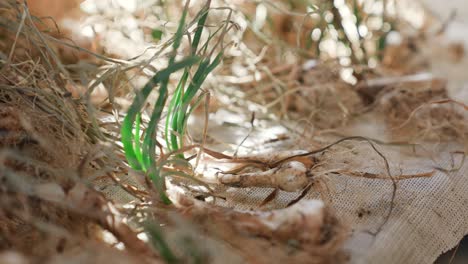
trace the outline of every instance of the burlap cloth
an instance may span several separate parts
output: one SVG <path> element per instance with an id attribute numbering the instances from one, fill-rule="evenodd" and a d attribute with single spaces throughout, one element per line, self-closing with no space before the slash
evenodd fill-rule
<path id="1" fill-rule="evenodd" d="M 389 219 L 376 236 L 370 235 L 368 231 L 374 232 L 382 224 L 390 206 L 391 189 L 391 182 L 380 180 L 360 179 L 341 176 L 331 176 L 335 190 L 332 195 L 332 206 L 339 218 L 350 226 L 353 232 L 345 246 L 352 256 L 351 263 L 433 263 L 439 255 L 455 246 L 468 232 L 468 224 L 466 220 L 468 216 L 467 165 L 458 171 L 449 173 L 437 172 L 430 178 L 426 178 L 403 181 L 399 183 L 396 195 L 395 206 Z M 228 202 L 239 208 L 254 208 L 268 195 L 271 190 L 250 189 L 233 192 Z M 426 160 L 413 160 L 416 166 L 413 172 L 418 173 L 426 172 L 431 169 L 432 164 Z M 277 206 L 284 205 L 299 195 L 283 193 L 276 199 Z M 450 166 L 450 162 L 445 161 L 439 165 Z"/>
<path id="2" fill-rule="evenodd" d="M 317 173 L 316 178 L 327 184 L 325 188 L 314 188 L 304 199 L 319 198 L 327 200 L 341 221 L 349 225 L 351 234 L 345 245 L 351 256 L 351 263 L 433 263 L 439 255 L 454 247 L 468 232 L 468 165 L 464 162 L 464 146 L 459 144 L 426 143 L 415 147 L 388 145 L 377 145 L 378 150 L 382 152 L 388 160 L 393 178 L 405 174 L 418 174 L 434 172 L 431 177 L 410 179 L 399 181 L 397 186 L 393 209 L 388 218 L 393 189 L 391 180 L 361 178 L 349 176 Z M 344 167 L 357 171 L 387 175 L 384 163 L 381 157 L 374 152 L 367 142 L 349 142 L 331 149 L 324 158 L 329 169 Z M 314 148 L 308 139 L 283 141 L 279 143 L 265 144 L 265 140 L 273 138 L 289 131 L 279 125 L 267 125 L 262 129 L 260 124 L 243 144 L 245 153 L 258 153 L 273 152 L 283 149 L 307 149 Z M 241 209 L 258 209 L 258 205 L 271 193 L 271 189 L 250 188 L 244 189 L 228 188 L 224 191 L 227 199 L 224 205 Z M 215 141 L 235 144 L 241 141 L 247 130 L 234 127 L 223 127 L 222 123 L 229 119 L 229 115 L 222 114 L 223 121 L 211 125 L 210 132 Z M 344 132 L 357 131 L 363 136 L 386 139 L 377 124 L 360 124 L 369 130 L 357 127 L 352 127 Z M 279 197 L 262 209 L 285 207 L 288 202 L 297 197 L 299 193 L 280 192 Z M 218 149 L 225 149 L 227 145 L 223 144 Z M 376 235 L 371 235 L 380 230 Z"/>

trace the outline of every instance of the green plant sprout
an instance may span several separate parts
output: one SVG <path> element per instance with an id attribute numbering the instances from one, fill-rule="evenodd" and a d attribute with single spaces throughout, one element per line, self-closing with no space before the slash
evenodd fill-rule
<path id="1" fill-rule="evenodd" d="M 199 46 L 208 15 L 211 1 L 208 1 L 194 19 L 197 23 L 192 42 L 190 55 L 176 62 L 176 55 L 186 30 L 186 19 L 188 12 L 189 1 L 187 1 L 176 32 L 173 38 L 172 50 L 167 67 L 155 74 L 137 94 L 124 119 L 121 130 L 121 138 L 125 155 L 128 163 L 132 169 L 143 172 L 149 177 L 156 187 L 163 202 L 169 205 L 170 201 L 165 194 L 165 177 L 171 174 L 181 174 L 177 172 L 161 173 L 162 165 L 176 162 L 166 157 L 158 162 L 156 154 L 157 140 L 157 126 L 161 119 L 162 113 L 168 98 L 168 86 L 171 74 L 180 70 L 184 70 L 183 74 L 179 81 L 168 107 L 165 128 L 165 139 L 169 150 L 175 152 L 184 145 L 183 138 L 186 131 L 187 120 L 194 107 L 190 107 L 191 101 L 196 101 L 195 106 L 202 100 L 193 100 L 206 78 L 220 63 L 223 55 L 222 51 L 214 55 L 217 45 L 209 49 L 214 39 L 214 36 L 226 31 L 227 27 L 221 27 L 209 36 L 200 48 Z M 156 86 L 159 86 L 159 94 L 145 131 L 140 136 L 141 111 L 149 95 Z M 178 153 L 175 158 L 183 159 L 183 153 Z M 222 42 L 222 35 L 218 41 Z M 185 166 L 190 166 L 186 161 Z"/>
<path id="2" fill-rule="evenodd" d="M 209 2 L 200 13 L 201 15 L 199 19 L 191 46 L 191 55 L 203 57 L 190 82 L 187 82 L 191 71 L 192 66 L 186 68 L 177 86 L 169 106 L 168 113 L 166 121 L 165 130 L 166 141 L 169 149 L 173 151 L 178 149 L 183 146 L 183 136 L 185 133 L 186 124 L 190 112 L 188 109 L 189 105 L 193 100 L 209 73 L 212 72 L 221 61 L 222 55 L 223 55 L 221 50 L 214 59 L 210 59 L 214 49 L 208 53 L 208 45 L 219 31 L 218 30 L 209 36 L 205 44 L 199 49 L 199 45 L 208 14 L 209 8 Z M 179 157 L 183 158 L 183 154 L 178 154 Z"/>

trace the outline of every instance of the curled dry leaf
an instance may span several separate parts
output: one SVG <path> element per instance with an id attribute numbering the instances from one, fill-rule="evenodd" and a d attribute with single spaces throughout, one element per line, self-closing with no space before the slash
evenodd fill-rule
<path id="1" fill-rule="evenodd" d="M 254 172 L 239 174 L 220 174 L 219 179 L 220 183 L 236 187 L 264 187 L 279 188 L 279 189 L 291 192 L 304 189 L 309 184 L 309 179 L 307 176 L 307 169 L 305 165 L 298 161 L 290 161 L 282 164 L 278 167 L 261 172 Z"/>

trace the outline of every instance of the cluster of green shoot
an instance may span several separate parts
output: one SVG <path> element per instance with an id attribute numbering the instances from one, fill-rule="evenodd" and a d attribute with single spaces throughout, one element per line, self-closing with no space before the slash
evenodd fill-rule
<path id="1" fill-rule="evenodd" d="M 204 81 L 220 62 L 223 55 L 222 51 L 216 54 L 216 48 L 209 44 L 214 39 L 213 37 L 223 31 L 221 27 L 213 33 L 201 44 L 202 35 L 210 8 L 210 0 L 197 15 L 192 23 L 187 24 L 188 2 L 184 9 L 176 32 L 172 40 L 172 50 L 167 67 L 157 72 L 137 94 L 124 119 L 121 130 L 121 138 L 125 155 L 128 163 L 132 169 L 145 173 L 155 185 L 163 202 L 170 203 L 165 193 L 165 176 L 180 173 L 176 171 L 166 172 L 161 169 L 165 166 L 171 164 L 189 164 L 180 153 L 171 157 L 157 155 L 157 127 L 161 120 L 163 111 L 168 100 L 168 87 L 171 73 L 184 70 L 167 108 L 167 117 L 165 121 L 165 136 L 167 148 L 173 153 L 180 149 L 184 143 L 183 139 L 186 131 L 187 119 L 197 104 L 203 100 L 203 95 L 197 95 Z M 159 94 L 153 109 L 145 130 L 141 131 L 141 112 L 150 94 L 156 86 L 159 90 Z M 176 60 L 176 55 L 181 45 L 182 39 L 191 24 L 197 24 L 190 44 L 190 54 L 181 59 Z"/>

